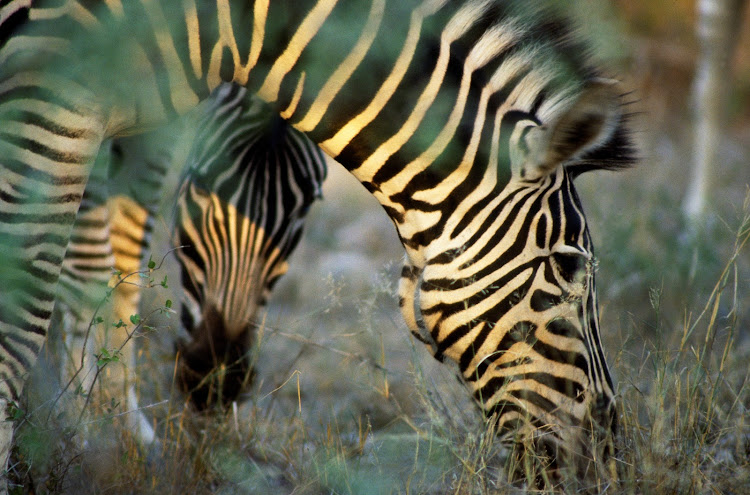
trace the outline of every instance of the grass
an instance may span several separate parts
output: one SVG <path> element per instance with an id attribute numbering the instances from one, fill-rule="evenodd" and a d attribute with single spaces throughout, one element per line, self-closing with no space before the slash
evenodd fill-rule
<path id="1" fill-rule="evenodd" d="M 20 426 L 15 454 L 17 479 L 26 485 L 15 493 L 509 493 L 521 490 L 506 483 L 506 454 L 448 368 L 437 364 L 409 338 L 398 318 L 394 296 L 395 264 L 377 258 L 370 263 L 382 266 L 376 277 L 320 277 L 322 303 L 303 290 L 283 289 L 302 313 L 293 313 L 286 299 L 269 308 L 257 349 L 259 376 L 244 401 L 228 411 L 201 416 L 188 409 L 170 381 L 172 364 L 169 333 L 177 323 L 165 313 L 150 323 L 158 330 L 142 342 L 142 367 L 153 371 L 141 376 L 142 404 L 158 404 L 151 409 L 159 436 L 158 446 L 141 449 L 108 401 L 93 404 L 84 446 L 61 415 L 44 421 L 30 414 Z M 750 351 L 748 329 L 748 245 L 750 237 L 750 194 L 738 211 L 733 240 L 728 227 L 722 238 L 724 262 L 689 276 L 638 268 L 639 279 L 626 301 L 648 298 L 646 304 L 619 311 L 612 300 L 603 301 L 603 325 L 610 364 L 618 380 L 620 437 L 618 445 L 621 483 L 609 493 L 746 493 L 750 488 L 750 439 L 748 382 Z M 302 284 L 298 277 L 311 276 L 309 270 L 289 273 L 288 285 Z M 316 247 L 314 236 L 301 251 L 328 256 Z M 628 260 L 601 260 L 600 276 L 606 274 L 606 264 L 628 264 Z M 709 288 L 702 298 L 681 284 Z M 602 293 L 620 290 L 608 284 L 615 275 L 604 278 Z M 162 288 L 154 287 L 156 302 L 168 297 Z M 697 240 L 686 252 L 706 250 Z M 329 221 L 324 212 L 310 227 Z M 639 267 L 637 258 L 629 266 Z"/>
<path id="2" fill-rule="evenodd" d="M 624 463 L 629 474 L 624 479 L 624 491 L 635 493 L 742 493 L 750 490 L 750 429 L 748 423 L 748 373 L 747 360 L 750 356 L 747 328 L 747 315 L 742 314 L 740 300 L 747 301 L 747 274 L 740 275 L 738 256 L 747 256 L 746 248 L 750 239 L 750 193 L 744 205 L 745 216 L 738 231 L 734 251 L 724 267 L 704 306 L 693 312 L 685 311 L 681 331 L 660 315 L 664 291 L 653 289 L 650 294 L 655 324 L 650 326 L 652 337 L 636 348 L 641 354 L 628 357 L 619 354 L 615 360 L 621 369 L 620 397 Z"/>

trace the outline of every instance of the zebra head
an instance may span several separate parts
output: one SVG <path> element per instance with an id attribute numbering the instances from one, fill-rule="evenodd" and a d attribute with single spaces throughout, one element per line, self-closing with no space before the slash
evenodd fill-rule
<path id="1" fill-rule="evenodd" d="M 219 88 L 213 103 L 200 124 L 195 146 L 188 160 L 189 171 L 183 182 L 177 204 L 175 242 L 182 273 L 183 291 L 182 322 L 192 340 L 180 345 L 181 357 L 179 369 L 180 383 L 199 409 L 218 399 L 226 403 L 233 401 L 251 376 L 249 352 L 256 326 L 254 319 L 259 308 L 264 305 L 274 284 L 288 269 L 287 259 L 299 241 L 303 219 L 311 204 L 321 193 L 321 185 L 326 173 L 323 156 L 318 148 L 259 101 L 248 97 L 246 90 L 227 84 Z"/>
<path id="2" fill-rule="evenodd" d="M 433 239 L 420 239 L 421 246 L 405 244 L 410 256 L 401 278 L 400 301 L 403 315 L 415 336 L 427 345 L 437 359 L 454 361 L 483 411 L 505 436 L 530 442 L 534 452 L 546 452 L 553 461 L 563 452 L 594 456 L 595 452 L 580 447 L 592 431 L 606 438 L 614 431 L 614 388 L 601 347 L 595 285 L 596 260 L 584 213 L 572 180 L 584 170 L 623 166 L 614 155 L 627 149 L 620 98 L 612 81 L 592 78 L 578 94 L 553 111 L 509 111 L 500 117 L 499 140 L 507 142 L 507 160 L 499 159 L 499 166 L 510 165 L 511 180 L 501 183 L 493 166 L 481 172 L 484 176 L 465 197 L 454 198 L 444 212 L 447 217 Z M 560 449 L 563 444 L 574 448 Z"/>

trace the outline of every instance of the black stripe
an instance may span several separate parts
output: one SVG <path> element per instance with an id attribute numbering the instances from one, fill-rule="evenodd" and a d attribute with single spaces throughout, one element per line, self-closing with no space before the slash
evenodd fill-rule
<path id="1" fill-rule="evenodd" d="M 560 206 L 562 199 L 562 194 L 560 190 L 557 190 L 550 195 L 546 204 L 551 222 L 551 227 L 549 245 L 554 246 L 559 240 L 561 225 L 563 219 L 561 215 Z"/>
<path id="2" fill-rule="evenodd" d="M 536 229 L 536 243 L 538 248 L 544 249 L 546 246 L 547 222 L 546 215 L 543 211 L 539 216 Z"/>
<path id="3" fill-rule="evenodd" d="M 0 131 L 0 138 L 5 142 L 13 144 L 20 148 L 31 152 L 53 161 L 72 164 L 82 164 L 87 162 L 92 157 L 54 149 L 42 143 L 30 138 L 16 136 Z"/>
<path id="4" fill-rule="evenodd" d="M 507 331 L 496 348 L 492 351 L 497 353 L 495 358 L 489 357 L 483 360 L 476 368 L 475 372 L 471 374 L 470 380 L 480 380 L 484 375 L 489 367 L 495 360 L 500 358 L 504 352 L 508 351 L 512 346 L 519 342 L 525 342 L 530 340 L 530 336 L 534 333 L 536 326 L 534 323 L 526 321 L 520 321 Z M 471 359 L 473 358 L 475 349 L 478 349 L 481 345 L 473 344 L 462 354 L 461 361 L 463 364 L 462 369 L 466 369 Z M 525 364 L 527 357 L 520 360 L 514 360 L 512 363 Z M 509 367 L 511 363 L 505 363 L 504 367 Z M 482 340 L 486 340 L 486 334 Z"/>
<path id="5" fill-rule="evenodd" d="M 557 336 L 579 340 L 583 339 L 583 337 L 575 326 L 567 320 L 562 318 L 557 318 L 547 322 L 546 328 L 549 332 Z"/>
<path id="6" fill-rule="evenodd" d="M 24 7 L 17 10 L 7 18 L 5 20 L 0 26 L 0 50 L 4 46 L 7 41 L 12 35 L 17 34 L 16 32 L 19 28 L 27 23 L 29 15 L 29 8 Z M 3 5 L 3 7 L 7 7 L 7 5 Z"/>
<path id="7" fill-rule="evenodd" d="M 26 359 L 22 353 L 16 348 L 20 345 L 30 350 L 36 355 L 39 351 L 39 347 L 26 339 L 19 338 L 16 332 L 5 335 L 0 332 L 0 345 L 7 355 L 11 356 L 13 360 L 21 364 L 21 369 L 15 366 L 12 366 L 10 362 L 4 360 L 3 366 L 8 366 L 15 375 L 17 377 L 24 373 L 32 367 L 33 363 Z M 25 322 L 21 321 L 21 325 L 15 325 L 23 328 Z M 0 315 L 0 321 L 5 320 Z M 23 330 L 27 330 L 28 327 Z"/>
<path id="8" fill-rule="evenodd" d="M 49 224 L 68 225 L 72 225 L 75 219 L 75 213 L 60 213 L 56 214 L 52 213 L 27 214 L 21 213 L 12 213 L 0 212 L 0 222 L 8 224 L 18 224 L 27 223 L 33 225 Z M 67 244 L 67 242 L 63 242 L 62 245 Z"/>
<path id="9" fill-rule="evenodd" d="M 86 175 L 73 175 L 57 176 L 42 170 L 30 168 L 28 163 L 9 158 L 4 158 L 3 164 L 5 169 L 9 171 L 25 177 L 26 182 L 41 182 L 45 185 L 59 186 L 64 185 L 74 185 L 85 184 L 87 180 Z M 29 188 L 29 196 L 34 198 L 35 202 L 40 203 L 47 202 L 47 198 L 42 197 L 39 193 L 39 189 Z M 21 192 L 23 188 L 16 188 Z"/>

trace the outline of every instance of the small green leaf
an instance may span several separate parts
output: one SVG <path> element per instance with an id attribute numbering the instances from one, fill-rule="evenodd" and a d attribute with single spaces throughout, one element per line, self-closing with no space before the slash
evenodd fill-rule
<path id="1" fill-rule="evenodd" d="M 148 266 L 149 269 L 152 270 L 156 267 L 156 264 L 151 257 L 149 257 Z"/>
<path id="2" fill-rule="evenodd" d="M 130 316 L 130 320 L 134 325 L 138 325 L 141 321 L 141 318 L 139 314 L 134 314 Z"/>
<path id="3" fill-rule="evenodd" d="M 102 367 L 112 362 L 119 362 L 119 351 L 115 350 L 111 352 L 105 348 L 101 348 L 100 354 L 96 355 L 97 359 L 97 366 Z"/>
<path id="4" fill-rule="evenodd" d="M 83 388 L 82 384 L 78 384 L 74 393 L 76 394 L 74 395 L 80 395 L 80 396 L 85 398 L 88 394 L 87 391 Z"/>
<path id="5" fill-rule="evenodd" d="M 16 421 L 22 419 L 25 415 L 25 411 L 19 407 L 17 403 L 11 401 L 8 405 L 8 416 L 12 421 Z"/>
<path id="6" fill-rule="evenodd" d="M 169 299 L 167 299 L 165 303 L 165 307 L 168 309 L 171 309 L 172 307 L 172 301 Z"/>
<path id="7" fill-rule="evenodd" d="M 168 288 L 167 280 L 167 276 L 165 274 L 165 276 L 161 283 L 160 284 L 164 289 Z"/>

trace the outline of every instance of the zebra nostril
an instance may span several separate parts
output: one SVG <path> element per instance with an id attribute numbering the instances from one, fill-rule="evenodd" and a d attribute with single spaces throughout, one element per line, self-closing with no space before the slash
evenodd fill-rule
<path id="1" fill-rule="evenodd" d="M 565 253 L 555 252 L 551 256 L 557 267 L 560 275 L 568 284 L 578 283 L 582 283 L 585 279 L 587 271 L 588 258 L 582 254 Z"/>

